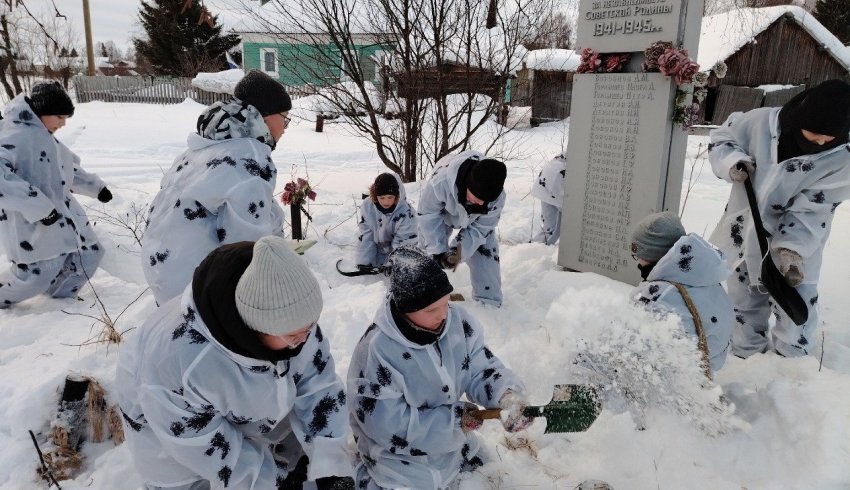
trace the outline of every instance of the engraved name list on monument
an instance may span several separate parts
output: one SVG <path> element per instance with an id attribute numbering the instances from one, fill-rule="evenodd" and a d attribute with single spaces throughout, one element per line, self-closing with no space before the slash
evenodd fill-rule
<path id="1" fill-rule="evenodd" d="M 631 220 L 631 194 L 637 154 L 638 139 L 641 133 L 641 104 L 651 104 L 655 99 L 655 85 L 645 74 L 613 74 L 602 77 L 595 77 L 593 84 L 593 107 L 589 135 L 587 159 L 589 164 L 585 181 L 585 196 L 581 224 L 579 255 L 578 261 L 593 267 L 614 272 L 620 267 L 629 266 L 628 237 Z"/>

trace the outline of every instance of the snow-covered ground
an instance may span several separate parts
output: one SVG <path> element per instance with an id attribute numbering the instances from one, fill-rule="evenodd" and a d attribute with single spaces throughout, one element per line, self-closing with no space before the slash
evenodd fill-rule
<path id="1" fill-rule="evenodd" d="M 736 407 L 733 415 L 715 414 L 725 431 L 700 431 L 701 415 L 651 407 L 638 423 L 630 412 L 609 405 L 586 434 L 543 434 L 544 424 L 538 423 L 520 438 L 507 439 L 497 422 L 487 422 L 481 432 L 490 463 L 462 481 L 462 489 L 521 488 L 572 489 L 585 479 L 603 479 L 617 489 L 850 489 L 850 303 L 850 263 L 845 256 L 850 240 L 850 205 L 839 207 L 826 253 L 820 293 L 824 365 L 820 368 L 821 335 L 815 356 L 789 360 L 771 353 L 744 360 L 732 357 L 715 378 L 726 399 Z M 539 166 L 560 151 L 566 126 L 555 123 L 514 133 L 519 146 L 509 161 L 508 200 L 499 228 L 505 301 L 501 310 L 466 303 L 486 327 L 488 345 L 526 380 L 532 402 L 547 403 L 554 384 L 571 382 L 578 339 L 610 338 L 627 331 L 646 337 L 639 343 L 665 346 L 665 327 L 627 303 L 628 286 L 597 275 L 561 272 L 556 269 L 557 248 L 529 242 L 536 205 L 528 193 Z M 58 392 L 66 375 L 76 371 L 96 378 L 112 393 L 120 345 L 92 343 L 102 327 L 85 315 L 100 316 L 91 288 L 81 291 L 82 301 L 37 298 L 0 312 L 0 489 L 36 488 L 36 454 L 26 429 L 44 433 L 55 414 Z M 319 195 L 309 209 L 314 219 L 308 234 L 319 241 L 305 256 L 323 286 L 325 309 L 320 323 L 331 340 L 339 374 L 344 377 L 354 347 L 384 295 L 385 285 L 379 277 L 345 278 L 334 272 L 335 260 L 352 255 L 356 227 L 355 208 L 367 186 L 384 169 L 371 148 L 347 131 L 344 123 L 326 123 L 324 133 L 314 133 L 312 121 L 295 119 L 274 155 L 279 170 L 278 191 L 291 176 L 309 177 Z M 83 166 L 105 178 L 116 199 L 105 205 L 84 197 L 79 199 L 91 212 L 123 217 L 152 200 L 163 172 L 181 150 L 202 106 L 189 102 L 170 106 L 94 103 L 80 104 L 74 117 L 58 136 L 82 157 Z M 113 319 L 145 289 L 136 243 L 127 230 L 97 218 L 96 230 L 109 251 L 92 284 Z M 691 137 L 682 194 L 687 196 L 683 219 L 687 229 L 707 236 L 720 216 L 729 188 L 713 176 L 706 160 L 695 156 L 705 148 L 706 137 Z M 62 482 L 62 488 L 135 489 L 141 486 L 125 447 L 106 443 L 85 445 L 85 468 L 75 481 Z M 156 306 L 147 292 L 118 319 L 117 328 L 129 336 Z M 471 297 L 468 269 L 464 265 L 450 277 L 457 291 Z M 421 183 L 407 185 L 409 199 L 416 201 Z"/>

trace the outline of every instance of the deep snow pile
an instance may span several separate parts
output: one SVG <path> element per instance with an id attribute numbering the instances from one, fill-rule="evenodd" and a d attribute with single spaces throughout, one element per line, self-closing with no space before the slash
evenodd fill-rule
<path id="1" fill-rule="evenodd" d="M 850 484 L 850 334 L 845 321 L 850 315 L 850 264 L 844 257 L 850 238 L 850 205 L 839 207 L 825 257 L 820 300 L 825 343 L 823 369 L 819 369 L 820 350 L 806 359 L 784 359 L 772 353 L 743 360 L 731 357 L 715 379 L 717 387 L 702 388 L 695 350 L 676 334 L 671 320 L 660 321 L 632 307 L 627 300 L 631 287 L 596 275 L 556 271 L 557 248 L 528 243 L 538 205 L 528 194 L 539 167 L 562 149 L 566 124 L 557 123 L 519 130 L 503 147 L 512 148 L 507 185 L 508 200 L 498 230 L 505 302 L 501 309 L 465 304 L 485 327 L 487 344 L 525 380 L 532 403 L 548 402 L 554 385 L 578 381 L 588 373 L 577 361 L 579 352 L 593 359 L 597 375 L 610 387 L 603 412 L 587 433 L 544 436 L 541 420 L 526 433 L 507 437 L 496 422 L 486 422 L 481 432 L 490 464 L 463 479 L 462 489 L 517 488 L 569 489 L 590 478 L 605 480 L 618 489 L 754 489 L 847 488 Z M 101 316 L 91 288 L 84 289 L 80 301 L 36 298 L 0 314 L 0 489 L 34 488 L 37 458 L 26 430 L 45 431 L 55 415 L 58 392 L 67 373 L 81 372 L 99 379 L 110 395 L 114 392 L 115 364 L 121 346 L 94 343 L 102 327 L 95 319 L 79 315 Z M 324 133 L 313 133 L 313 122 L 296 118 L 273 155 L 279 169 L 278 192 L 290 177 L 308 177 L 319 197 L 308 209 L 313 217 L 307 236 L 319 242 L 304 255 L 322 285 L 325 307 L 320 323 L 332 345 L 339 375 L 345 375 L 353 348 L 384 297 L 386 285 L 382 276 L 344 278 L 335 272 L 336 259 L 353 256 L 356 237 L 356 208 L 372 179 L 384 169 L 372 149 L 351 134 L 344 122 L 325 126 Z M 110 204 L 80 198 L 92 212 L 132 222 L 158 190 L 160 177 L 183 148 L 202 106 L 189 101 L 173 106 L 91 103 L 79 105 L 75 116 L 58 136 L 82 156 L 83 166 L 105 178 L 116 197 Z M 95 228 L 108 251 L 104 264 L 91 283 L 112 318 L 120 316 L 116 327 L 129 337 L 155 306 L 149 291 L 130 304 L 145 288 L 137 245 L 129 228 L 100 217 Z M 707 237 L 720 215 L 729 190 L 696 155 L 707 139 L 691 138 L 683 188 L 688 198 L 683 218 L 686 228 Z M 62 483 L 62 488 L 135 489 L 141 486 L 125 447 L 107 442 L 85 446 L 86 467 L 76 480 Z M 450 277 L 456 290 L 471 297 L 468 268 L 463 265 Z M 415 207 L 421 183 L 406 184 L 408 198 Z M 627 372 L 605 371 L 618 364 Z M 625 398 L 626 389 L 641 396 Z"/>

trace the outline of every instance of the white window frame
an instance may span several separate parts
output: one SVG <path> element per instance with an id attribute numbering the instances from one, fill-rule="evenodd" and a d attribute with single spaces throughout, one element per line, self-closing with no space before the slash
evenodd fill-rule
<path id="1" fill-rule="evenodd" d="M 279 55 L 277 48 L 260 48 L 260 70 L 265 73 L 276 78 L 278 77 L 280 64 Z M 266 62 L 265 58 L 267 53 L 273 53 L 274 59 L 274 71 L 266 71 Z"/>

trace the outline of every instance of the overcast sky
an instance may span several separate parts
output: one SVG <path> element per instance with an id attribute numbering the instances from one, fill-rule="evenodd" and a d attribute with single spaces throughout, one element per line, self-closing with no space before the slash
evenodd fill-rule
<path id="1" fill-rule="evenodd" d="M 95 43 L 113 40 L 120 49 L 124 50 L 131 45 L 130 38 L 141 35 L 142 29 L 138 21 L 138 11 L 142 0 L 89 0 L 91 16 L 93 39 Z M 67 16 L 67 21 L 73 25 L 78 34 L 81 47 L 85 42 L 85 37 L 82 4 L 82 0 L 30 0 L 26 0 L 27 7 L 35 14 L 39 12 L 49 15 L 54 15 L 53 2 L 61 14 Z M 216 0 L 206 0 L 205 3 L 214 15 L 220 14 L 221 19 L 227 27 L 227 13 L 220 10 L 222 5 L 227 2 L 221 1 L 218 6 Z"/>

